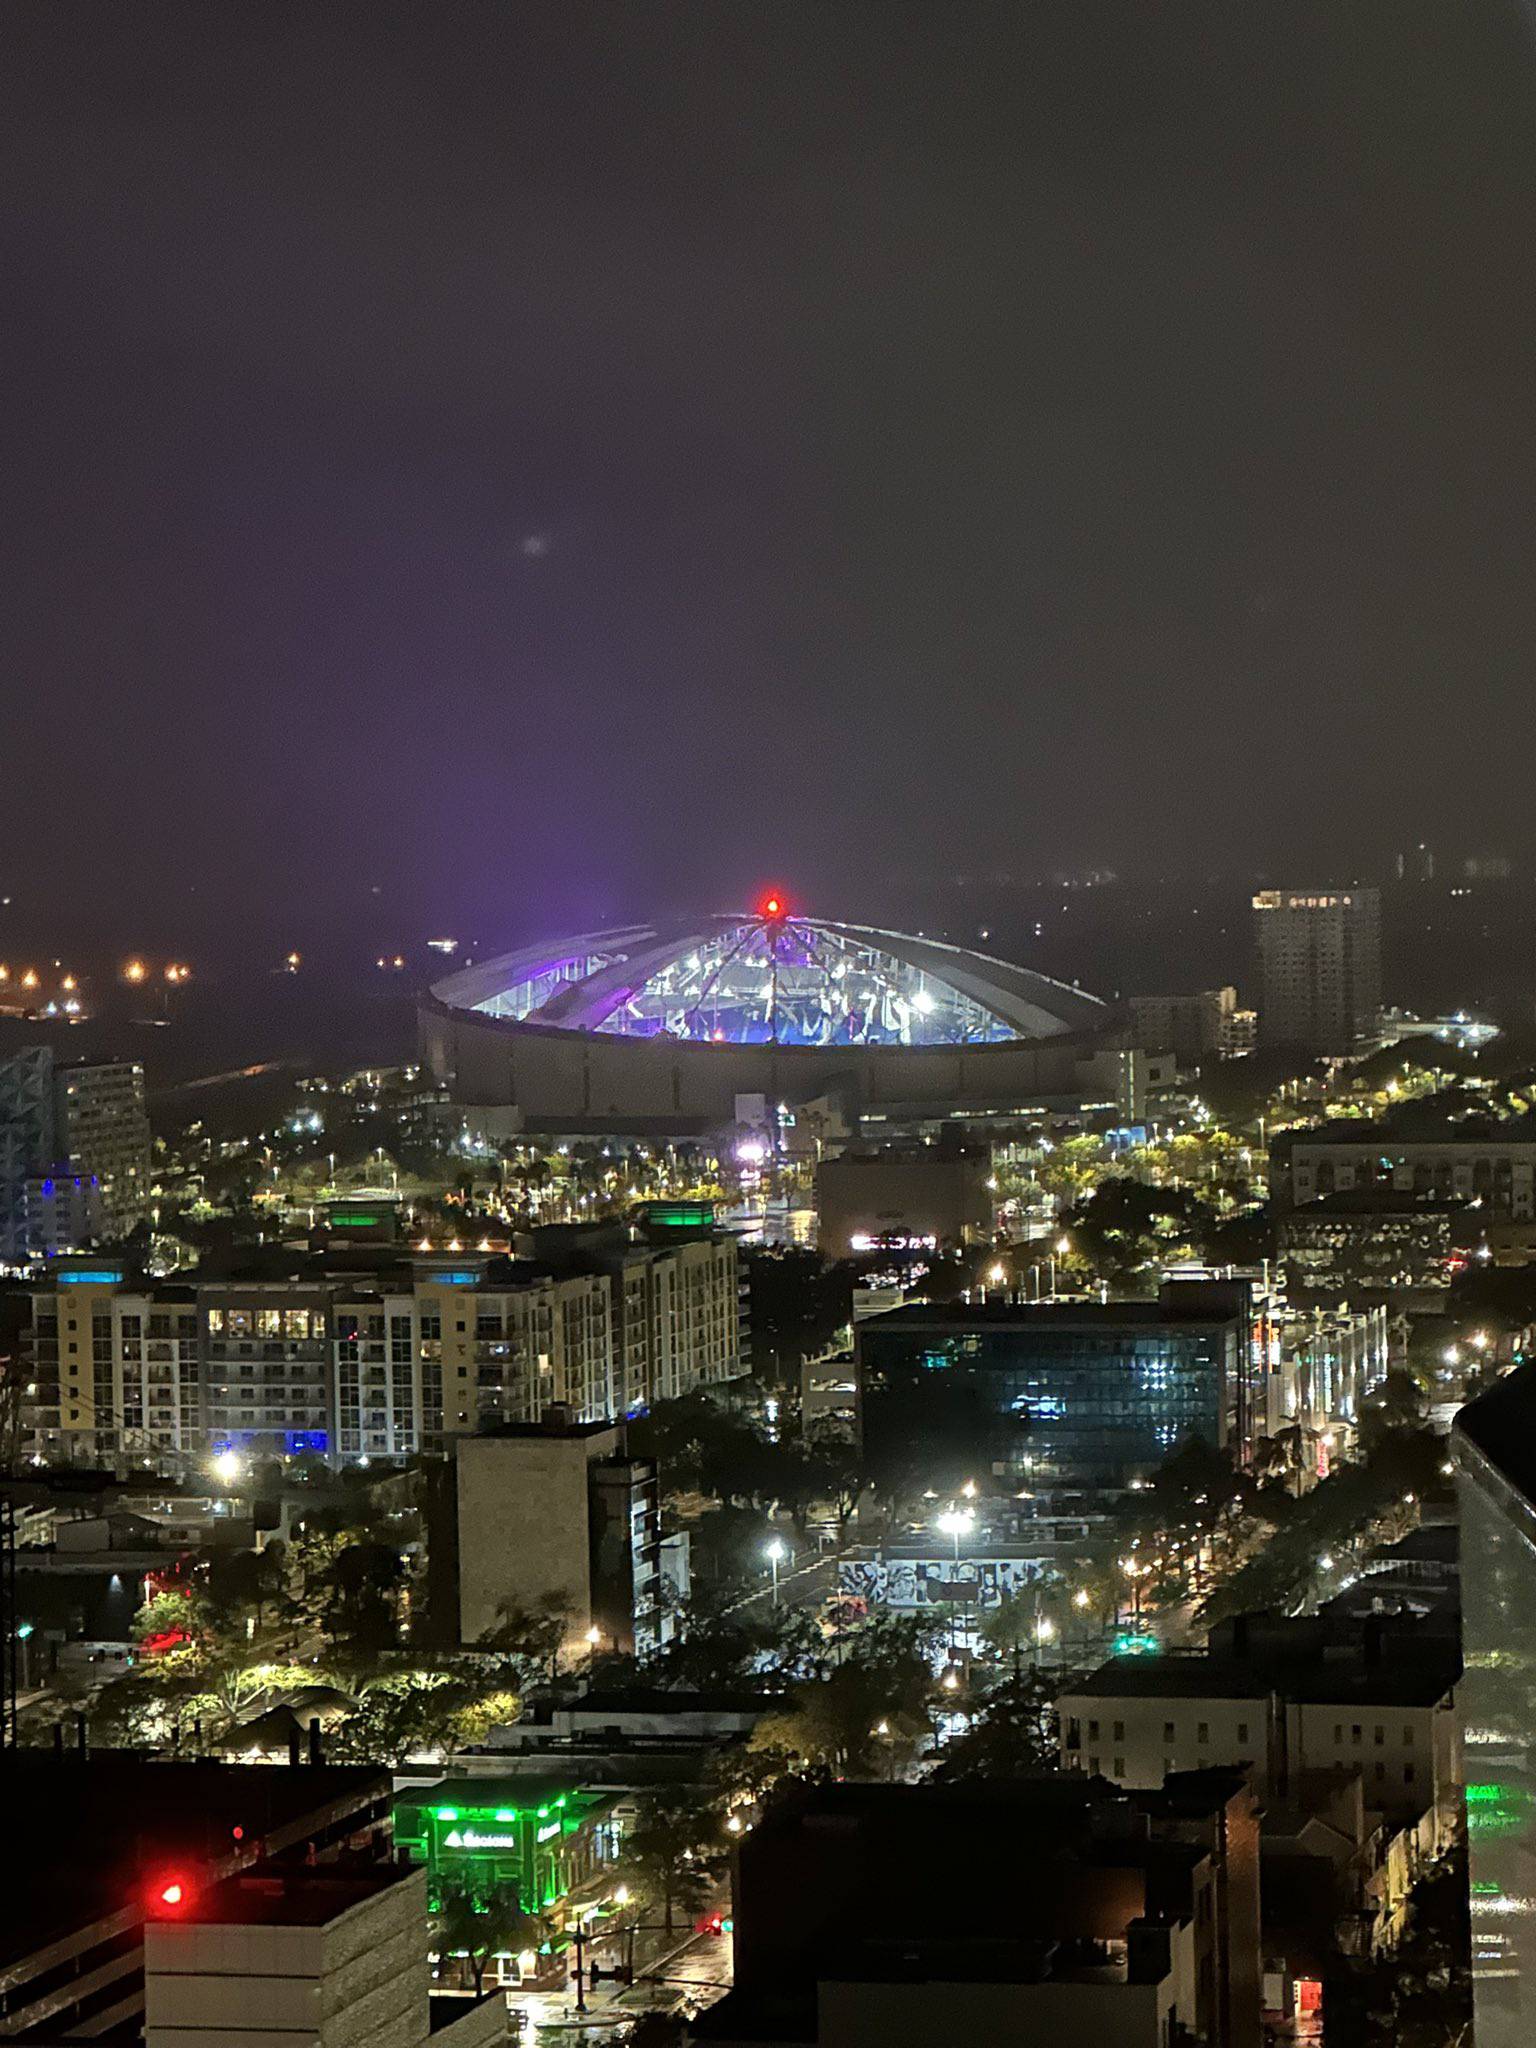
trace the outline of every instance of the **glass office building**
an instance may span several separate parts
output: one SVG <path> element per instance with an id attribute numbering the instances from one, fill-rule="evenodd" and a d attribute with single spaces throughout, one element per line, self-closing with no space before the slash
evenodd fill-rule
<path id="1" fill-rule="evenodd" d="M 1120 1487 L 1155 1470 L 1179 1445 L 1194 1437 L 1224 1447 L 1241 1425 L 1241 1393 L 1250 1319 L 1234 1290 L 1223 1288 L 1206 1303 L 1165 1298 L 1155 1303 L 931 1305 L 899 1309 L 860 1325 L 856 1334 L 864 1395 L 931 1373 L 959 1373 L 999 1421 L 997 1462 L 1005 1476 L 1030 1486 Z M 879 1427 L 877 1402 L 868 1409 L 866 1427 Z"/>
<path id="2" fill-rule="evenodd" d="M 1461 1566 L 1465 1673 L 1458 1691 L 1465 1761 L 1476 2048 L 1528 2048 L 1536 2038 L 1536 1364 L 1510 1374 L 1460 1413 L 1452 1435 L 1461 1507 Z"/>

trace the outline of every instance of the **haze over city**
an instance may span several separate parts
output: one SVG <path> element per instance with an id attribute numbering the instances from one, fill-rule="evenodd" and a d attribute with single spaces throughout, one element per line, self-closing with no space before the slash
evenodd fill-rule
<path id="1" fill-rule="evenodd" d="M 327 0 L 16 1 L 0 18 L 0 357 L 7 379 L 0 653 L 0 1778 L 14 1900 L 0 1919 L 0 2034 L 29 2048 L 490 2048 L 1075 2048 L 1531 2048 L 1536 1974 L 1536 831 L 1526 789 L 1536 597 L 1536 0 L 649 0 Z"/>
<path id="2" fill-rule="evenodd" d="M 0 830 L 0 893 L 116 944 L 185 909 L 205 929 L 302 909 L 343 944 L 379 888 L 396 923 L 508 939 L 670 900 L 729 908 L 779 873 L 839 905 L 954 871 L 1367 869 L 1425 835 L 1531 853 L 1519 763 L 1532 635 L 1530 133 L 1536 60 L 1517 6 L 991 6 L 570 10 L 562 5 L 218 11 L 162 0 L 151 25 L 110 5 L 13 12 L 3 76 L 9 551 L 1 630 L 12 760 L 52 760 L 67 726 L 70 830 L 51 774 L 13 774 Z"/>

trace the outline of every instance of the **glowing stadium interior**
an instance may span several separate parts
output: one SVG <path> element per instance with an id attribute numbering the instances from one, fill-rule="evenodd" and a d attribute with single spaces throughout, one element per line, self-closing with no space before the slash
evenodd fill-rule
<path id="1" fill-rule="evenodd" d="M 451 1006 L 533 1025 L 638 1038 L 739 1045 L 908 1047 L 986 1045 L 1049 1036 L 1102 1021 L 1105 1011 L 1097 999 L 1026 969 L 938 942 L 861 926 L 764 913 L 700 920 L 688 925 L 625 927 L 509 954 L 439 983 L 433 994 Z"/>

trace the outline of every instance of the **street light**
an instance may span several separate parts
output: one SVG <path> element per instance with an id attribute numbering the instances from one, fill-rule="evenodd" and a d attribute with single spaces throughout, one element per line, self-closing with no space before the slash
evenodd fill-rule
<path id="1" fill-rule="evenodd" d="M 787 1548 L 782 1539 L 774 1538 L 767 1544 L 765 1553 L 769 1560 L 772 1572 L 772 1599 L 775 1609 L 779 1604 L 779 1566 L 787 1554 Z"/>
<path id="2" fill-rule="evenodd" d="M 231 1448 L 226 1448 L 213 1457 L 212 1468 L 215 1475 L 223 1484 L 232 1484 L 240 1477 L 242 1466 L 238 1454 Z"/>
<path id="3" fill-rule="evenodd" d="M 938 1518 L 936 1525 L 940 1532 L 952 1536 L 954 1548 L 954 1562 L 958 1569 L 961 1538 L 970 1534 L 975 1528 L 976 1518 L 973 1512 L 952 1507 Z"/>

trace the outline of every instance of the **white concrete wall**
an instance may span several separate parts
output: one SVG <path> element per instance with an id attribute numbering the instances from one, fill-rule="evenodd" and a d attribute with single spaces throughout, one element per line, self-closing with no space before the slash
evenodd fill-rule
<path id="1" fill-rule="evenodd" d="M 419 1870 L 351 1908 L 323 1927 L 151 1920 L 145 1927 L 146 2048 L 420 2048 L 429 2030 L 426 1871 Z"/>

